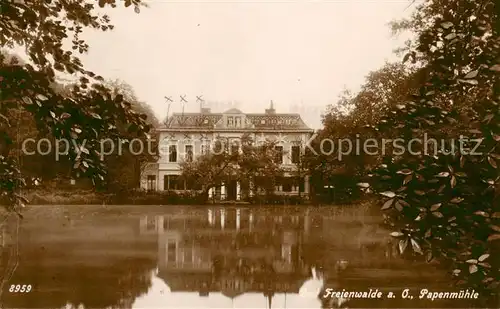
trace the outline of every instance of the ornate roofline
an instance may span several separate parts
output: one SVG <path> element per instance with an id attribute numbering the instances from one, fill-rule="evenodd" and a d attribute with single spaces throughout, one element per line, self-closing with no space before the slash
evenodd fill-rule
<path id="1" fill-rule="evenodd" d="M 243 119 L 243 125 L 238 127 L 232 126 L 229 127 L 224 124 L 225 118 L 234 114 L 220 113 L 175 113 L 166 120 L 163 126 L 158 128 L 159 131 L 180 131 L 185 130 L 196 131 L 202 130 L 205 132 L 219 131 L 254 132 L 274 132 L 278 131 L 289 132 L 314 132 L 314 130 L 307 126 L 299 113 L 242 113 Z"/>
<path id="2" fill-rule="evenodd" d="M 180 112 L 176 112 L 171 114 L 171 116 L 178 116 L 187 115 L 185 116 L 192 115 L 208 115 L 221 116 L 228 113 L 224 113 L 216 112 L 217 113 L 212 112 L 208 113 L 194 112 L 186 112 L 184 113 Z M 273 114 L 259 113 L 242 113 L 242 115 L 251 116 L 298 116 L 302 116 L 298 113 L 277 113 Z M 235 115 L 233 114 L 227 114 L 230 115 Z"/>
<path id="3" fill-rule="evenodd" d="M 234 128 L 216 128 L 194 127 L 178 127 L 168 128 L 162 127 L 157 129 L 158 132 L 197 132 L 212 133 L 223 132 L 246 133 L 277 133 L 281 132 L 300 133 L 313 133 L 316 131 L 313 129 L 304 129 L 300 128 L 294 129 L 281 129 L 279 128 L 273 129 L 243 128 L 238 129 Z"/>

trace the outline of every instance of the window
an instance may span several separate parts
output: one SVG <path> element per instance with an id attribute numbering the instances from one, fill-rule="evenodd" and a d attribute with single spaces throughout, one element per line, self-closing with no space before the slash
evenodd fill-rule
<path id="1" fill-rule="evenodd" d="M 222 146 L 223 147 L 225 143 L 220 140 L 216 140 L 213 145 L 213 150 L 215 154 L 222 154 L 223 150 Z"/>
<path id="2" fill-rule="evenodd" d="M 283 146 L 275 146 L 275 163 L 279 163 L 279 164 L 283 163 Z"/>
<path id="3" fill-rule="evenodd" d="M 275 191 L 280 192 L 284 191 L 283 190 L 283 181 L 282 177 L 277 177 L 275 183 Z"/>
<path id="4" fill-rule="evenodd" d="M 176 262 L 176 245 L 175 241 L 171 240 L 169 240 L 167 244 L 167 261 L 172 262 Z"/>
<path id="5" fill-rule="evenodd" d="M 295 145 L 291 147 L 291 160 L 293 164 L 296 164 L 300 162 L 300 146 Z"/>
<path id="6" fill-rule="evenodd" d="M 147 189 L 148 191 L 152 191 L 156 190 L 156 175 L 148 175 L 147 178 Z"/>
<path id="7" fill-rule="evenodd" d="M 293 177 L 292 182 L 292 186 L 291 190 L 294 192 L 298 192 L 299 190 L 300 177 Z"/>
<path id="8" fill-rule="evenodd" d="M 283 187 L 282 187 L 284 192 L 291 192 L 292 190 L 292 184 L 293 178 L 289 177 L 285 177 L 283 180 Z"/>
<path id="9" fill-rule="evenodd" d="M 185 185 L 184 180 L 177 175 L 165 175 L 164 178 L 164 190 L 183 190 L 185 189 Z"/>
<path id="10" fill-rule="evenodd" d="M 228 116 L 227 119 L 227 126 L 229 127 L 233 127 L 234 125 L 234 117 L 232 116 Z"/>
<path id="11" fill-rule="evenodd" d="M 236 142 L 234 142 L 231 146 L 231 155 L 234 155 L 239 153 L 239 144 Z"/>
<path id="12" fill-rule="evenodd" d="M 291 260 L 292 250 L 291 245 L 284 245 L 286 244 L 282 245 L 282 254 L 281 256 L 283 260 L 289 263 L 291 262 Z"/>
<path id="13" fill-rule="evenodd" d="M 169 162 L 177 162 L 177 149 L 176 145 L 170 145 L 169 148 Z"/>
<path id="14" fill-rule="evenodd" d="M 188 162 L 192 162 L 193 160 L 193 146 L 191 145 L 186 145 L 185 148 L 185 160 Z"/>
<path id="15" fill-rule="evenodd" d="M 296 179 L 298 186 L 298 188 L 300 192 L 304 192 L 304 178 L 300 177 L 297 177 L 297 181 Z"/>
<path id="16" fill-rule="evenodd" d="M 202 155 L 206 155 L 208 152 L 208 145 L 206 144 L 202 144 L 201 147 L 201 153 Z"/>
<path id="17" fill-rule="evenodd" d="M 240 128 L 241 126 L 241 117 L 237 116 L 236 118 L 235 116 L 235 127 Z"/>

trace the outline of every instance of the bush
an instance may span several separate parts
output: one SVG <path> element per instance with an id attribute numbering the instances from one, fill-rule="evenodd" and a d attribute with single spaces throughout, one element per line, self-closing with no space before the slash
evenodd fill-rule
<path id="1" fill-rule="evenodd" d="M 274 205 L 299 205 L 304 204 L 306 200 L 304 197 L 294 196 L 281 195 L 271 194 L 265 195 L 257 195 L 249 197 L 244 200 L 252 204 L 265 205 L 269 204 Z"/>
<path id="2" fill-rule="evenodd" d="M 123 204 L 146 205 L 195 205 L 200 203 L 200 195 L 198 192 L 192 191 L 181 192 L 179 193 L 175 191 L 161 191 L 157 192 L 139 191 L 134 192 L 129 192 L 128 194 L 120 195 L 120 199 L 115 199 L 115 204 Z"/>
<path id="3" fill-rule="evenodd" d="M 98 204 L 109 203 L 112 199 L 112 194 L 99 194 L 94 191 L 90 190 L 73 190 L 69 191 L 53 190 L 45 190 L 31 190 L 26 193 L 26 197 L 31 204 L 40 205 L 75 205 L 94 204 Z"/>
<path id="4" fill-rule="evenodd" d="M 130 191 L 124 191 L 113 193 L 103 193 L 92 190 L 54 190 L 38 189 L 27 191 L 26 196 L 31 204 L 46 205 L 78 205 L 97 204 L 120 205 L 193 205 L 200 204 L 201 198 L 197 192 L 186 192 L 178 193 L 174 191 L 156 192 L 150 192 L 142 190 Z"/>

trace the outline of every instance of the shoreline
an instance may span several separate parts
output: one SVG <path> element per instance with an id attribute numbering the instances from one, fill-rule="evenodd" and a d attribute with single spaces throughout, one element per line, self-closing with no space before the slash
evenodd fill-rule
<path id="1" fill-rule="evenodd" d="M 23 215 L 39 217 L 68 216 L 72 217 L 82 215 L 92 214 L 100 212 L 107 213 L 111 213 L 122 216 L 132 216 L 148 214 L 156 214 L 175 213 L 181 215 L 185 215 L 193 211 L 202 211 L 224 209 L 240 209 L 244 211 L 261 210 L 271 214 L 276 211 L 284 211 L 294 213 L 310 212 L 312 214 L 325 212 L 344 218 L 339 220 L 343 222 L 360 221 L 380 224 L 382 220 L 376 209 L 371 201 L 364 201 L 351 205 L 342 204 L 326 207 L 322 205 L 282 205 L 264 204 L 260 205 L 248 204 L 208 204 L 186 205 L 177 204 L 175 205 L 152 205 L 124 204 L 120 205 L 98 204 L 75 204 L 71 205 L 57 204 L 30 204 L 23 210 Z"/>
<path id="2" fill-rule="evenodd" d="M 40 188 L 40 189 L 25 190 L 22 194 L 29 202 L 30 205 L 162 205 L 166 206 L 173 205 L 220 205 L 224 206 L 229 205 L 245 205 L 304 206 L 316 207 L 323 206 L 332 206 L 348 204 L 354 205 L 365 202 L 365 200 L 356 200 L 334 204 L 330 204 L 318 203 L 304 196 L 286 195 L 259 195 L 232 201 L 207 199 L 207 198 L 190 191 L 158 191 L 154 192 L 138 191 L 100 192 L 90 189 L 75 189 L 71 190 L 63 189 Z"/>

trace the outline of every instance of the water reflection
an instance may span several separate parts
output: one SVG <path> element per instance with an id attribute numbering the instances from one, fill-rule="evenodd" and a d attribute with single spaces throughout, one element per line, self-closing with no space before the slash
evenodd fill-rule
<path id="1" fill-rule="evenodd" d="M 405 260 L 397 255 L 397 248 L 381 225 L 379 216 L 360 215 L 351 210 L 294 208 L 236 208 L 224 207 L 200 208 L 130 207 L 117 206 L 97 210 L 87 205 L 85 215 L 69 217 L 65 209 L 60 216 L 38 221 L 37 213 L 27 213 L 21 232 L 20 260 L 18 270 L 8 284 L 33 284 L 33 292 L 24 295 L 4 292 L 3 299 L 6 308 L 334 308 L 346 306 L 362 308 L 389 307 L 395 308 L 444 307 L 445 303 L 423 301 L 320 299 L 325 288 L 361 291 L 372 288 L 399 293 L 404 288 L 446 288 L 448 283 L 434 267 L 423 262 Z"/>
<path id="2" fill-rule="evenodd" d="M 158 272 L 156 276 L 164 281 L 170 292 L 195 292 L 200 296 L 212 300 L 225 297 L 233 303 L 238 298 L 238 303 L 251 296 L 256 300 L 267 299 L 267 304 L 272 303 L 276 294 L 298 293 L 300 288 L 310 275 L 310 266 L 302 254 L 303 234 L 307 234 L 310 227 L 310 216 L 304 216 L 301 221 L 298 215 L 286 214 L 272 216 L 264 212 L 254 214 L 254 210 L 246 209 L 208 209 L 205 216 L 181 215 L 160 215 L 153 218 L 145 216 L 141 219 L 141 234 L 158 234 Z M 316 301 L 321 285 L 313 296 Z"/>
<path id="3" fill-rule="evenodd" d="M 4 308 L 129 308 L 136 297 L 147 292 L 151 286 L 149 271 L 156 266 L 156 243 L 147 243 L 134 235 L 138 235 L 137 223 L 137 219 L 118 221 L 105 216 L 101 218 L 87 218 L 78 220 L 72 225 L 67 224 L 67 219 L 62 218 L 40 221 L 28 213 L 21 231 L 20 240 L 19 265 L 14 275 L 7 283 L 3 292 Z M 10 284 L 30 284 L 34 287 L 30 293 L 8 293 Z"/>
<path id="4" fill-rule="evenodd" d="M 298 294 L 276 293 L 267 295 L 255 292 L 248 292 L 244 294 L 231 296 L 221 292 L 215 292 L 199 294 L 183 291 L 173 292 L 164 280 L 158 277 L 158 271 L 151 272 L 152 289 L 145 295 L 138 297 L 131 308 L 157 308 L 161 305 L 161 308 L 320 308 L 321 304 L 317 296 L 322 284 L 321 280 L 314 278 L 307 280 L 313 285 L 316 290 L 308 289 L 312 287 L 307 284 L 301 288 Z"/>

